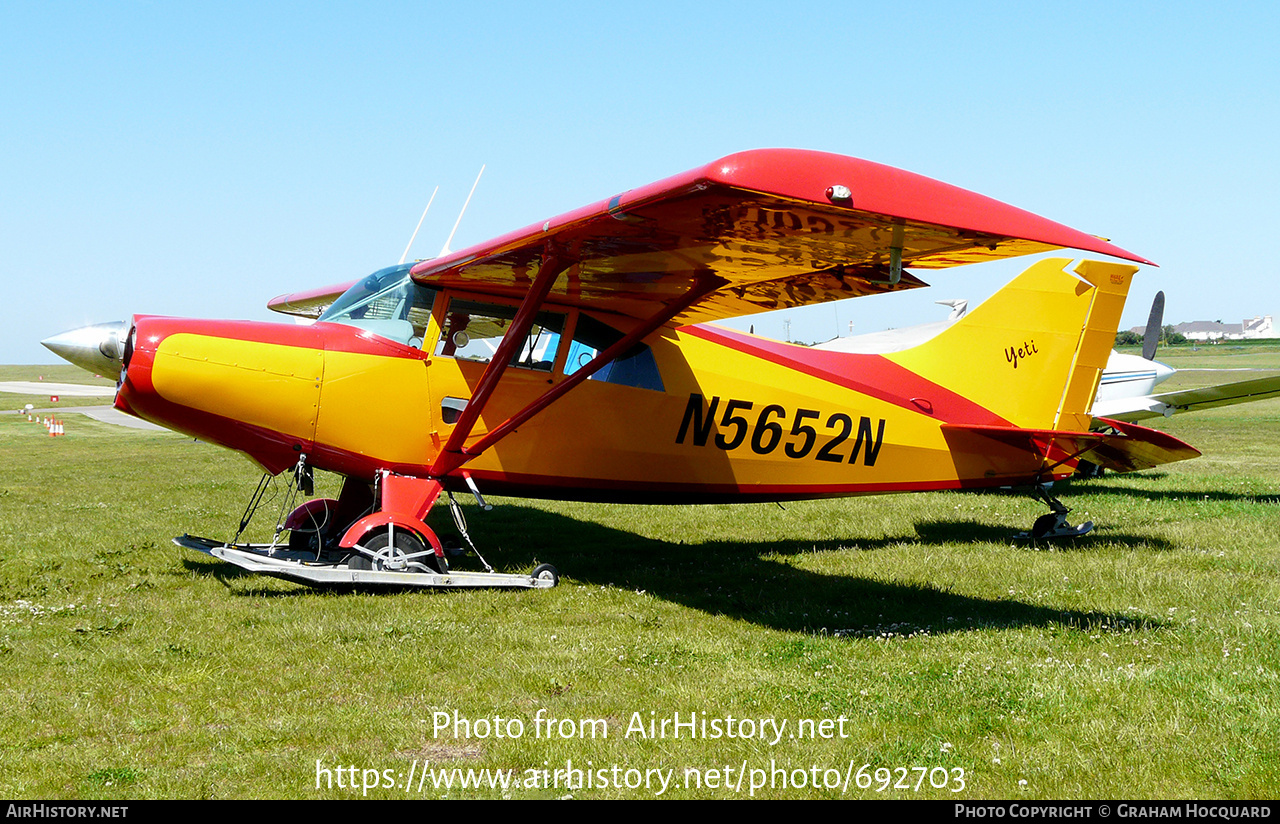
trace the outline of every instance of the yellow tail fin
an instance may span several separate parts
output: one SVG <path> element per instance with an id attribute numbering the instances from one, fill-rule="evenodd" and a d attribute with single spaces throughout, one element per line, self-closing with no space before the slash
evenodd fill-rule
<path id="1" fill-rule="evenodd" d="M 1047 259 L 1034 264 L 1001 290 L 936 337 L 911 349 L 885 356 L 891 360 L 978 403 L 1012 425 L 1021 428 L 1072 431 L 1087 431 L 1091 420 L 1089 411 L 1112 345 L 1135 266 L 1086 260 L 1075 267 L 1076 276 L 1066 271 L 1067 259 Z"/>

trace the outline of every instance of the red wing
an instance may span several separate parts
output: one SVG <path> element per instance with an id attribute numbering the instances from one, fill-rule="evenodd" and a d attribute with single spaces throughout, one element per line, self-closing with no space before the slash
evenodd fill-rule
<path id="1" fill-rule="evenodd" d="M 898 283 L 890 283 L 891 260 L 899 249 L 903 267 L 942 268 L 1069 247 L 1144 263 L 1150 262 L 1104 241 L 986 197 L 921 176 L 855 158 L 809 151 L 773 149 L 741 153 L 412 268 L 418 282 L 514 298 L 524 296 L 544 254 L 551 246 L 575 262 L 553 288 L 550 301 L 645 318 L 653 315 L 655 302 L 669 303 L 688 293 L 698 277 L 717 276 L 719 286 L 670 322 L 673 326 L 926 285 L 905 271 Z"/>

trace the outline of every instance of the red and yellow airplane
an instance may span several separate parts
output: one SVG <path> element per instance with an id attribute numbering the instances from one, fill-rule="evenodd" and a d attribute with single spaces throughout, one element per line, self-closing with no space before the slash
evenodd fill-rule
<path id="1" fill-rule="evenodd" d="M 558 499 L 658 503 L 761 501 L 1025 485 L 1052 508 L 1032 529 L 1034 537 L 1079 534 L 1044 485 L 1071 474 L 1079 458 L 1122 472 L 1197 456 L 1198 451 L 1160 432 L 1116 421 L 1094 432 L 1089 411 L 1112 345 L 1135 264 L 1043 259 L 935 339 L 908 350 L 880 356 L 818 351 L 701 324 L 727 317 L 924 286 L 908 269 L 934 269 L 1066 248 L 1142 264 L 1150 262 L 1105 241 L 982 196 L 897 169 L 843 156 L 796 150 L 742 152 L 441 258 L 385 268 L 350 286 L 277 297 L 272 309 L 320 318 L 309 326 L 137 316 L 128 324 L 94 326 L 45 342 L 76 363 L 118 370 L 117 409 L 244 453 L 273 475 L 289 470 L 304 489 L 314 468 L 345 476 L 341 497 L 303 503 L 276 531 L 291 530 L 288 547 L 178 540 L 250 569 L 313 583 L 550 586 L 557 575 L 547 567 L 526 576 L 452 572 L 427 516 L 441 494 L 464 490 Z"/>

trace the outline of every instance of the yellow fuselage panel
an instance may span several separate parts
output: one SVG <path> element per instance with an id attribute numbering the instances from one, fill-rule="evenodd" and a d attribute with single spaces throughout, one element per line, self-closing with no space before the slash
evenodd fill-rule
<path id="1" fill-rule="evenodd" d="M 468 469 L 516 478 L 551 478 L 571 487 L 617 486 L 787 490 L 803 494 L 918 486 L 946 486 L 1033 470 L 1025 461 L 1001 462 L 986 444 L 957 449 L 933 415 L 897 400 L 874 397 L 759 356 L 689 334 L 671 333 L 650 343 L 666 388 L 663 392 L 588 380 L 466 465 Z M 318 349 L 180 333 L 165 339 L 157 350 L 153 379 L 158 393 L 168 401 L 309 441 L 328 449 L 406 470 L 430 466 L 453 427 L 441 421 L 439 406 L 444 397 L 469 399 L 484 370 L 483 363 L 440 357 L 430 359 Z M 472 433 L 472 442 L 529 404 L 563 376 L 510 367 Z"/>
<path id="2" fill-rule="evenodd" d="M 431 363 L 422 359 L 340 351 L 325 352 L 325 378 L 320 398 L 320 411 L 316 433 L 317 442 L 350 453 L 366 456 L 390 465 L 425 465 L 435 454 L 432 437 L 438 410 L 433 410 L 430 386 Z"/>
<path id="3" fill-rule="evenodd" d="M 157 394 L 167 401 L 185 408 L 204 412 L 308 441 L 313 439 L 324 367 L 324 352 L 317 349 L 190 333 L 178 333 L 165 337 L 156 349 L 150 378 Z"/>

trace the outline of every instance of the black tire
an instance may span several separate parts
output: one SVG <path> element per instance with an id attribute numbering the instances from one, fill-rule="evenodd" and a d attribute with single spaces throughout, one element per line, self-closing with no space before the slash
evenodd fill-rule
<path id="1" fill-rule="evenodd" d="M 296 528 L 290 530 L 288 541 L 288 548 L 293 551 L 299 551 L 316 553 L 318 559 L 331 537 L 331 530 L 330 515 L 328 510 L 320 513 L 312 512 L 305 516 L 304 522 Z"/>
<path id="2" fill-rule="evenodd" d="M 1031 538 L 1038 540 L 1045 539 L 1055 530 L 1058 524 L 1058 515 L 1051 512 L 1041 516 L 1035 521 L 1031 530 Z"/>
<path id="3" fill-rule="evenodd" d="M 396 528 L 395 533 L 395 545 L 393 555 L 416 555 L 428 549 L 426 543 L 415 534 L 404 528 Z M 384 527 L 372 531 L 364 536 L 360 543 L 363 547 L 373 552 L 381 552 L 389 546 L 389 529 Z M 359 552 L 353 552 L 348 561 L 348 569 L 363 570 L 383 569 L 381 563 Z M 415 559 L 435 571 L 440 572 L 438 558 L 433 554 Z"/>
<path id="4" fill-rule="evenodd" d="M 1102 477 L 1105 471 L 1103 467 L 1086 460 L 1080 460 L 1077 465 L 1076 476 L 1083 479 L 1092 479 Z"/>
<path id="5" fill-rule="evenodd" d="M 555 567 L 549 564 L 541 564 L 532 571 L 531 577 L 535 579 L 550 580 L 552 587 L 558 585 L 559 575 Z"/>
<path id="6" fill-rule="evenodd" d="M 292 551 L 319 553 L 323 546 L 321 533 L 317 531 L 308 529 L 295 529 L 290 531 L 288 542 L 288 548 Z"/>

